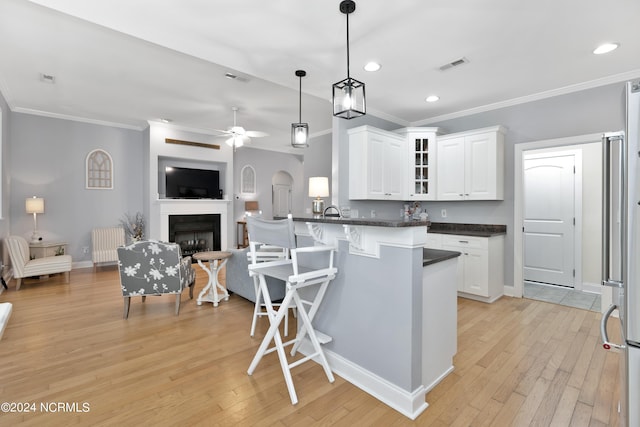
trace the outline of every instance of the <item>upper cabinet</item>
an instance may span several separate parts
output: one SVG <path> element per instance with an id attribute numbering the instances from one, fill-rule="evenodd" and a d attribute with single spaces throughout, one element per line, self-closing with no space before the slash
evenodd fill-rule
<path id="1" fill-rule="evenodd" d="M 503 200 L 504 160 L 504 139 L 505 129 L 499 126 L 459 133 L 439 136 L 437 142 L 437 200 Z"/>
<path id="2" fill-rule="evenodd" d="M 349 140 L 349 199 L 356 200 L 404 200 L 406 173 L 406 144 L 403 136 L 369 126 L 361 126 L 348 130 Z"/>
<path id="3" fill-rule="evenodd" d="M 408 173 L 406 180 L 406 191 L 403 200 L 412 201 L 436 200 L 436 136 L 439 128 L 419 127 L 403 128 L 397 132 L 404 136 L 407 144 L 406 165 Z"/>

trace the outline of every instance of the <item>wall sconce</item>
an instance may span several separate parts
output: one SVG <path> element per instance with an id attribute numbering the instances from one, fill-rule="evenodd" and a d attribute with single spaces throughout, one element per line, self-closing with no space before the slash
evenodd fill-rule
<path id="1" fill-rule="evenodd" d="M 44 213 L 44 199 L 34 196 L 31 198 L 27 198 L 25 204 L 26 213 L 33 214 L 34 226 L 34 230 L 32 236 L 32 242 L 39 242 L 40 238 L 37 231 L 37 214 L 41 214 Z"/>
<path id="2" fill-rule="evenodd" d="M 347 78 L 337 83 L 333 84 L 333 115 L 340 118 L 349 119 L 365 115 L 366 113 L 365 88 L 365 84 L 357 80 L 350 77 L 350 68 L 349 63 L 350 59 L 349 42 L 349 14 L 354 12 L 356 8 L 355 2 L 351 0 L 343 0 L 340 4 L 339 10 L 346 15 L 347 19 L 346 33 L 347 37 Z"/>
<path id="3" fill-rule="evenodd" d="M 312 210 L 313 214 L 322 214 L 324 209 L 324 200 L 320 199 L 323 197 L 328 197 L 329 195 L 328 177 L 309 177 L 309 197 L 316 197 L 312 202 Z"/>
<path id="4" fill-rule="evenodd" d="M 307 123 L 302 123 L 301 116 L 301 83 L 302 77 L 306 76 L 306 71 L 302 70 L 296 70 L 295 75 L 299 77 L 299 123 L 292 123 L 291 128 L 291 145 L 296 148 L 303 148 L 308 147 L 308 139 L 309 129 Z"/>

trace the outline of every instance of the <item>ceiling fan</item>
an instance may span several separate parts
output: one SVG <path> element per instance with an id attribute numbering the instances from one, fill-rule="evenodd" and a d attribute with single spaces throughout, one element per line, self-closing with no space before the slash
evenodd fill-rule
<path id="1" fill-rule="evenodd" d="M 251 138 L 264 137 L 269 135 L 265 132 L 245 130 L 243 127 L 237 125 L 236 120 L 236 115 L 239 107 L 232 107 L 234 118 L 233 126 L 225 130 L 215 130 L 222 133 L 218 137 L 226 137 L 225 143 L 235 149 L 251 141 Z"/>

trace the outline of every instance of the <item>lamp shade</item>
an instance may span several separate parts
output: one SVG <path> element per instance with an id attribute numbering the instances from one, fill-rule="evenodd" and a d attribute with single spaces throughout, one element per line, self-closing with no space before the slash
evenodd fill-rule
<path id="1" fill-rule="evenodd" d="M 309 177 L 309 197 L 328 197 L 329 195 L 328 177 Z"/>
<path id="2" fill-rule="evenodd" d="M 26 213 L 31 214 L 35 213 L 40 214 L 44 213 L 44 199 L 34 196 L 30 198 L 27 198 L 25 204 Z"/>

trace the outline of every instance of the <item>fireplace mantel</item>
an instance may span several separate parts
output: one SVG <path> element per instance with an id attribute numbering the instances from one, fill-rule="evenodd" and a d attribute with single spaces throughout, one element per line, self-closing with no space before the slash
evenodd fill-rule
<path id="1" fill-rule="evenodd" d="M 156 203 L 159 205 L 160 215 L 160 240 L 167 241 L 169 237 L 169 215 L 175 215 L 220 214 L 221 232 L 221 240 L 222 250 L 226 250 L 229 232 L 227 224 L 229 216 L 230 200 L 206 199 L 157 199 Z"/>

